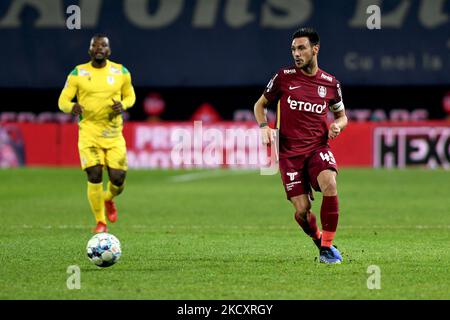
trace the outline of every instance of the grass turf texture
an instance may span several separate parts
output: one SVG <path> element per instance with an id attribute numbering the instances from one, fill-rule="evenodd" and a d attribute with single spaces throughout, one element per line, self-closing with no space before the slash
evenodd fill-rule
<path id="1" fill-rule="evenodd" d="M 335 241 L 344 257 L 343 265 L 318 264 L 318 251 L 293 219 L 294 210 L 286 200 L 279 176 L 260 176 L 258 172 L 200 171 L 129 171 L 125 192 L 117 200 L 119 222 L 109 225 L 110 231 L 121 240 L 123 253 L 121 260 L 110 268 L 100 269 L 88 261 L 85 250 L 94 222 L 86 197 L 86 181 L 84 173 L 77 169 L 16 169 L 0 171 L 0 299 L 449 299 L 450 278 L 448 274 L 450 252 L 446 247 L 450 240 L 450 221 L 448 196 L 449 172 L 437 170 L 398 170 L 342 169 L 338 178 L 340 201 L 340 220 Z M 66 284 L 69 265 L 78 265 L 81 270 L 81 290 L 68 290 Z M 381 289 L 369 290 L 367 269 L 372 264 L 381 269 Z M 320 216 L 321 194 L 316 192 L 312 210 Z M 198 180 L 173 180 L 178 176 L 188 174 Z"/>

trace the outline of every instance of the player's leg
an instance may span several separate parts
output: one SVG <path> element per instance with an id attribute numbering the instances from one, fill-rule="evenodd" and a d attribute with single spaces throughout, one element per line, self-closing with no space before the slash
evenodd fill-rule
<path id="1" fill-rule="evenodd" d="M 320 261 L 327 263 L 338 263 L 342 262 L 342 257 L 338 249 L 332 245 L 335 235 L 338 223 L 339 213 L 336 180 L 336 172 L 332 170 L 323 170 L 318 176 L 317 180 L 322 191 L 323 195 L 323 199 L 321 209 L 321 221 L 323 230 L 321 242 L 321 252 Z"/>
<path id="2" fill-rule="evenodd" d="M 84 169 L 87 175 L 88 181 L 87 194 L 89 203 L 92 211 L 96 219 L 97 225 L 94 232 L 107 232 L 106 223 L 105 212 L 104 208 L 103 189 L 102 174 L 103 168 L 101 165 L 97 165 Z"/>
<path id="3" fill-rule="evenodd" d="M 113 200 L 117 196 L 123 192 L 124 188 L 124 184 L 126 175 L 126 171 L 108 168 L 109 180 L 107 185 L 107 189 L 104 193 L 104 202 L 107 216 L 109 221 L 113 222 L 117 221 L 118 217 L 118 213 L 117 208 Z"/>
<path id="4" fill-rule="evenodd" d="M 337 164 L 333 155 L 328 147 L 324 147 L 313 154 L 308 161 L 308 174 L 313 188 L 318 191 L 322 191 L 323 197 L 321 207 L 320 217 L 322 226 L 322 232 L 320 254 L 320 261 L 328 263 L 340 263 L 342 258 L 338 250 L 332 244 L 335 236 L 339 218 L 338 201 L 336 177 L 337 175 Z"/>
<path id="5" fill-rule="evenodd" d="M 323 232 L 322 237 L 322 247 L 331 247 L 333 239 L 334 239 L 338 223 L 339 214 L 338 203 L 337 187 L 336 182 L 336 172 L 328 169 L 323 171 L 318 175 L 317 180 L 323 195 L 321 210 L 321 220 Z"/>
<path id="6" fill-rule="evenodd" d="M 113 199 L 122 193 L 124 189 L 127 170 L 126 148 L 124 140 L 120 139 L 109 149 L 107 150 L 106 157 L 109 179 L 106 190 L 104 193 L 104 203 L 108 219 L 112 222 L 117 221 L 118 213 L 116 206 Z"/>
<path id="7" fill-rule="evenodd" d="M 308 194 L 302 194 L 302 195 L 291 197 L 290 200 L 294 207 L 296 211 L 294 216 L 296 221 L 306 234 L 311 237 L 314 242 L 316 246 L 320 247 L 321 238 L 321 234 L 320 230 L 317 225 L 317 221 L 316 217 L 311 210 L 311 202 Z"/>
<path id="8" fill-rule="evenodd" d="M 121 194 L 124 189 L 126 175 L 126 171 L 117 169 L 113 169 L 108 167 L 108 171 L 109 179 L 107 189 L 105 192 L 105 201 L 108 201 Z"/>
<path id="9" fill-rule="evenodd" d="M 86 141 L 86 142 L 80 139 L 78 146 L 79 146 L 79 151 L 82 168 L 87 173 L 87 195 L 89 203 L 97 224 L 93 232 L 107 232 L 103 195 L 103 186 L 102 177 L 104 161 L 104 151 L 92 142 Z"/>
<path id="10" fill-rule="evenodd" d="M 305 233 L 311 237 L 316 243 L 317 246 L 320 241 L 320 231 L 317 226 L 315 215 L 311 211 L 311 201 L 309 197 L 311 190 L 306 172 L 303 171 L 305 158 L 304 156 L 299 156 L 297 157 L 280 159 L 279 164 L 280 171 L 287 198 L 293 205 L 295 209 L 294 218 Z"/>
<path id="11" fill-rule="evenodd" d="M 108 171 L 109 179 L 106 190 L 104 193 L 104 203 L 108 220 L 111 222 L 116 222 L 118 218 L 118 211 L 116 206 L 113 200 L 116 197 L 121 194 L 124 189 L 125 178 L 126 176 L 126 171 L 122 170 L 114 169 L 108 167 Z"/>

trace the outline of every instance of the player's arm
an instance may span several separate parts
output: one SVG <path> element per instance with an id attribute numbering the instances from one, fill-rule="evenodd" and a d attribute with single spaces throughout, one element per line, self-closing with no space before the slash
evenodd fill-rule
<path id="1" fill-rule="evenodd" d="M 347 126 L 348 122 L 342 97 L 341 85 L 337 80 L 334 95 L 334 99 L 330 103 L 329 109 L 333 112 L 334 117 L 334 121 L 329 125 L 329 131 L 328 135 L 329 139 L 335 139 L 346 126 Z"/>
<path id="2" fill-rule="evenodd" d="M 129 109 L 130 108 L 134 105 L 136 98 L 134 89 L 132 85 L 131 76 L 128 70 L 124 67 L 123 68 L 123 73 L 124 81 L 121 90 L 122 100 L 117 102 L 114 98 L 112 107 L 114 111 L 114 113 L 118 114 L 125 110 Z"/>
<path id="3" fill-rule="evenodd" d="M 123 83 L 122 90 L 122 103 L 124 110 L 130 108 L 134 105 L 136 98 L 134 89 L 132 83 L 131 76 L 129 72 L 128 72 L 124 75 L 125 79 L 124 84 Z"/>
<path id="4" fill-rule="evenodd" d="M 77 79 L 78 77 L 76 68 L 68 77 L 65 85 L 61 93 L 58 101 L 58 105 L 60 110 L 66 113 L 72 113 L 76 115 L 82 114 L 83 107 L 78 103 L 72 101 L 74 98 L 78 90 L 77 85 Z"/>
<path id="5" fill-rule="evenodd" d="M 344 130 L 348 123 L 348 119 L 345 112 L 345 108 L 341 110 L 333 113 L 334 114 L 334 118 L 335 120 L 330 124 L 329 131 L 329 139 L 333 139 L 337 137 L 340 133 L 343 129 Z"/>
<path id="6" fill-rule="evenodd" d="M 261 136 L 263 144 L 267 144 L 274 141 L 273 136 L 272 129 L 269 127 L 266 116 L 266 109 L 269 103 L 278 99 L 280 92 L 279 73 L 276 73 L 271 79 L 267 85 L 263 93 L 254 106 L 254 112 L 256 120 L 258 124 L 261 129 Z"/>
<path id="7" fill-rule="evenodd" d="M 261 130 L 262 143 L 264 144 L 268 144 L 269 142 L 273 141 L 272 133 L 267 121 L 266 114 L 266 108 L 269 102 L 267 98 L 266 98 L 263 93 L 254 106 L 254 114 L 257 122 Z"/>

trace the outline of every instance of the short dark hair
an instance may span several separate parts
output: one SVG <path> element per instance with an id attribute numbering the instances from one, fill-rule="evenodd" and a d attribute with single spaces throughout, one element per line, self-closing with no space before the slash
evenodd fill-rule
<path id="1" fill-rule="evenodd" d="M 91 44 L 93 40 L 98 39 L 104 38 L 108 39 L 108 46 L 109 44 L 109 39 L 107 35 L 100 33 L 96 33 L 98 34 L 94 34 L 91 39 Z"/>
<path id="2" fill-rule="evenodd" d="M 95 34 L 94 34 L 91 39 L 107 38 L 109 37 L 105 34 L 99 33 Z"/>
<path id="3" fill-rule="evenodd" d="M 320 38 L 318 33 L 317 32 L 317 31 L 310 27 L 303 27 L 294 32 L 293 37 L 293 39 L 302 37 L 306 37 L 308 38 L 311 45 L 316 45 L 320 44 Z"/>

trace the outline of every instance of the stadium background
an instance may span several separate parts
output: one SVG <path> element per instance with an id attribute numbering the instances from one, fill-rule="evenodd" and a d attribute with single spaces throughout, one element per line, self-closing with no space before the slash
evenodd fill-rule
<path id="1" fill-rule="evenodd" d="M 448 299 L 450 252 L 444 248 L 449 239 L 448 169 L 450 161 L 450 37 L 450 0 L 349 0 L 343 1 L 303 0 L 1 0 L 0 5 L 0 36 L 2 64 L 0 71 L 0 193 L 0 299 L 396 299 Z M 226 129 L 256 128 L 252 106 L 277 68 L 291 64 L 290 48 L 291 34 L 300 26 L 315 26 L 322 38 L 319 66 L 342 81 L 344 103 L 351 123 L 332 146 L 340 168 L 338 179 L 340 215 L 336 242 L 344 257 L 343 265 L 329 267 L 317 264 L 317 250 L 293 220 L 293 209 L 287 201 L 278 175 L 262 177 L 257 170 L 207 169 L 177 170 L 170 157 L 173 128 L 192 128 L 194 120 L 202 120 L 204 127 Z M 123 256 L 115 267 L 99 270 L 87 260 L 85 250 L 94 222 L 86 196 L 86 177 L 79 167 L 76 119 L 59 111 L 57 100 L 67 76 L 75 65 L 88 61 L 87 49 L 93 34 L 106 33 L 111 40 L 112 60 L 124 64 L 131 72 L 137 96 L 136 105 L 124 115 L 130 165 L 125 192 L 116 200 L 121 220 L 108 228 L 122 242 Z M 368 5 L 380 5 L 382 15 L 381 30 L 369 30 L 366 25 Z M 81 30 L 68 30 L 66 8 L 74 3 L 81 8 Z M 67 266 L 81 267 L 81 290 L 69 289 Z M 373 266 L 381 269 L 381 288 L 370 281 Z M 312 210 L 320 214 L 321 193 L 316 193 Z M 269 119 L 274 122 L 274 108 L 269 109 Z M 247 157 L 250 145 L 240 150 Z M 376 167 L 404 167 L 395 170 Z"/>
<path id="2" fill-rule="evenodd" d="M 297 0 L 237 1 L 186 1 L 182 0 L 150 1 L 74 1 L 44 0 L 40 1 L 2 1 L 0 5 L 0 30 L 3 63 L 0 80 L 2 140 L 2 166 L 27 165 L 78 165 L 73 138 L 77 127 L 68 125 L 76 120 L 59 112 L 57 105 L 58 96 L 68 74 L 74 66 L 88 60 L 87 49 L 91 35 L 103 32 L 110 37 L 112 52 L 111 60 L 123 63 L 131 71 L 137 95 L 136 105 L 125 116 L 129 122 L 151 123 L 149 127 L 169 121 L 177 122 L 201 120 L 205 123 L 224 121 L 242 122 L 253 121 L 253 106 L 269 79 L 280 67 L 292 65 L 289 47 L 293 31 L 299 26 L 314 26 L 321 34 L 320 67 L 336 76 L 342 83 L 345 104 L 351 124 L 336 150 L 341 165 L 371 166 L 375 165 L 398 166 L 413 164 L 435 166 L 448 164 L 450 151 L 437 150 L 431 154 L 418 152 L 418 144 L 429 149 L 437 146 L 425 131 L 387 132 L 395 120 L 416 128 L 419 120 L 445 121 L 449 111 L 450 87 L 448 1 L 349 1 L 341 2 Z M 169 143 L 159 147 L 150 142 L 142 151 L 128 143 L 131 150 L 139 160 L 135 166 L 150 168 L 174 166 L 168 160 Z M 370 15 L 365 10 L 371 4 L 379 4 L 382 10 L 381 30 L 368 30 L 366 23 Z M 71 4 L 79 4 L 81 11 L 81 29 L 68 30 L 66 23 L 73 12 L 65 12 Z M 386 120 L 384 131 L 376 138 L 373 123 Z M 151 160 L 149 154 L 160 151 L 166 156 Z M 126 133 L 129 140 L 136 135 L 130 124 Z M 50 124 L 37 129 L 29 123 Z M 437 133 L 446 141 L 446 129 Z M 269 119 L 274 121 L 274 109 L 269 111 Z M 15 160 L 10 150 L 19 150 Z M 407 139 L 403 148 L 400 136 Z M 357 144 L 351 139 L 358 135 Z M 433 154 L 440 158 L 434 162 Z M 67 133 L 61 136 L 62 127 Z"/>

